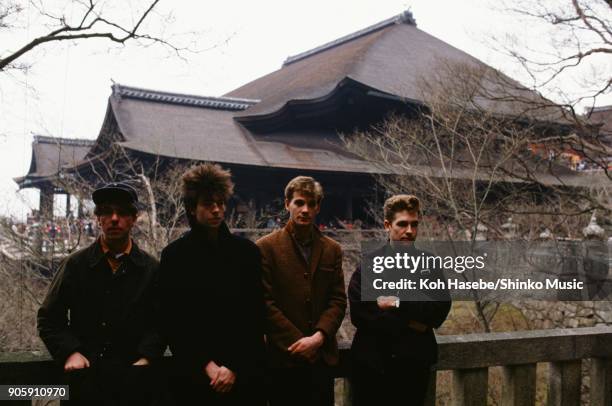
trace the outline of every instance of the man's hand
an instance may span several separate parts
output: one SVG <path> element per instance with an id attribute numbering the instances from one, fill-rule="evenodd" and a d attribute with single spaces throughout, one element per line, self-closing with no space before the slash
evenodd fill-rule
<path id="1" fill-rule="evenodd" d="M 378 307 L 382 310 L 385 310 L 397 308 L 396 303 L 400 299 L 394 296 L 379 296 L 377 299 L 377 303 Z"/>
<path id="2" fill-rule="evenodd" d="M 82 355 L 82 354 L 78 352 L 73 352 L 67 359 L 64 366 L 64 371 L 67 372 L 90 367 L 90 363 L 87 358 Z"/>
<path id="3" fill-rule="evenodd" d="M 149 360 L 146 358 L 142 357 L 132 364 L 134 366 L 146 366 L 150 364 Z"/>
<path id="4" fill-rule="evenodd" d="M 325 338 L 321 331 L 317 331 L 313 336 L 304 337 L 292 344 L 288 349 L 291 355 L 295 356 L 299 356 L 304 358 L 311 363 L 315 362 L 317 358 L 319 348 L 323 345 Z"/>
<path id="5" fill-rule="evenodd" d="M 221 393 L 226 393 L 230 392 L 234 384 L 236 379 L 236 375 L 229 369 L 223 366 L 217 368 L 217 376 L 211 380 L 211 385 L 214 391 Z"/>
<path id="6" fill-rule="evenodd" d="M 214 361 L 211 361 L 205 366 L 204 370 L 211 382 L 217 377 L 218 373 L 219 367 Z"/>

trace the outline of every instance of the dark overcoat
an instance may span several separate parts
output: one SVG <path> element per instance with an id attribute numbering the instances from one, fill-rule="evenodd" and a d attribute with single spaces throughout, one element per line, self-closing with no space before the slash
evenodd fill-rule
<path id="1" fill-rule="evenodd" d="M 156 328 L 154 301 L 155 282 L 159 263 L 134 243 L 129 254 L 123 257 L 123 263 L 117 271 L 113 273 L 102 250 L 100 242 L 96 241 L 89 246 L 70 255 L 60 265 L 38 314 L 38 328 L 40 336 L 54 359 L 63 365 L 69 355 L 77 351 L 81 353 L 93 364 L 100 360 L 112 358 L 130 364 L 143 356 L 151 360 L 161 357 L 164 347 Z"/>
<path id="2" fill-rule="evenodd" d="M 351 278 L 348 291 L 351 321 L 357 329 L 351 347 L 352 358 L 359 364 L 363 364 L 375 370 L 382 370 L 386 358 L 396 358 L 408 360 L 407 367 L 410 359 L 416 360 L 431 364 L 436 363 L 438 354 L 437 344 L 433 330 L 441 325 L 447 317 L 451 307 L 451 299 L 446 289 L 438 290 L 434 299 L 427 301 L 415 301 L 401 300 L 398 309 L 381 310 L 375 301 L 368 301 L 362 300 L 362 268 L 358 266 Z M 411 321 L 419 322 L 427 327 L 425 331 L 419 331 L 411 326 Z M 433 269 L 432 279 L 443 279 L 442 270 Z M 372 255 L 384 255 L 389 246 L 385 246 Z M 415 250 L 411 254 L 416 256 L 427 253 Z"/>
<path id="3" fill-rule="evenodd" d="M 225 223 L 220 226 L 218 241 L 214 243 L 208 240 L 204 231 L 196 227 L 166 247 L 161 254 L 159 291 L 163 335 L 168 341 L 173 357 L 174 373 L 185 377 L 204 376 L 204 368 L 211 360 L 234 371 L 241 386 L 260 376 L 264 353 L 263 310 L 263 295 L 261 285 L 261 261 L 259 251 L 255 244 L 247 239 L 231 234 Z"/>

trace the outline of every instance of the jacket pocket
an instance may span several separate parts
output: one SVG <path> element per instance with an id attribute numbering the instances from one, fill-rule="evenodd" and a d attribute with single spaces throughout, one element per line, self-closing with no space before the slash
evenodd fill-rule
<path id="1" fill-rule="evenodd" d="M 336 271 L 334 266 L 332 265 L 320 265 L 318 269 L 318 271 L 322 271 L 320 272 L 331 274 L 335 272 Z"/>

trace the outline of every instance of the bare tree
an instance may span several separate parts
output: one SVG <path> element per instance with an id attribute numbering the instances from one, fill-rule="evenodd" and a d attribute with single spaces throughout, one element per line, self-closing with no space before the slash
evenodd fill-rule
<path id="1" fill-rule="evenodd" d="M 21 230 L 8 219 L 1 219 L 0 225 L 0 351 L 35 350 L 42 348 L 36 330 L 36 313 L 41 304 L 48 285 L 50 272 L 48 252 L 42 252 L 36 248 L 39 243 L 32 233 Z"/>
<path id="2" fill-rule="evenodd" d="M 69 254 L 93 242 L 96 236 L 85 232 L 84 223 L 96 224 L 92 213 L 85 213 L 86 218 L 57 218 L 43 219 L 28 226 L 3 219 L 0 223 L 0 332 L 0 348 L 5 351 L 26 350 L 37 350 L 42 348 L 36 330 L 36 313 L 41 304 L 51 278 L 59 262 Z M 79 204 L 86 206 L 94 189 L 101 184 L 111 181 L 122 181 L 130 183 L 138 191 L 141 208 L 134 232 L 135 239 L 142 248 L 158 257 L 163 247 L 186 229 L 181 187 L 180 176 L 190 164 L 189 162 L 169 164 L 158 158 L 150 162 L 141 162 L 115 143 L 106 153 L 103 160 L 96 156 L 90 159 L 75 171 L 63 172 L 57 177 L 55 185 L 76 197 Z M 53 233 L 46 229 L 46 224 L 53 228 Z"/>
<path id="3" fill-rule="evenodd" d="M 515 37 L 497 38 L 499 44 L 522 65 L 530 78 L 532 88 L 543 88 L 550 85 L 551 90 L 561 82 L 571 78 L 578 70 L 583 79 L 586 93 L 571 101 L 575 104 L 586 101 L 593 104 L 598 96 L 609 92 L 612 85 L 612 79 L 609 73 L 609 59 L 612 54 L 612 3 L 607 0 L 570 0 L 556 1 L 546 0 L 526 1 L 520 0 L 503 3 L 505 12 L 510 12 L 530 24 L 539 24 L 550 34 L 544 42 L 549 41 L 545 44 L 527 44 Z M 587 72 L 584 67 L 597 65 L 604 69 L 597 69 L 593 72 Z M 549 45 L 543 50 L 542 45 Z M 608 64 L 608 71 L 604 68 Z M 590 73 L 590 77 L 583 76 Z"/>
<path id="4" fill-rule="evenodd" d="M 559 114 L 572 123 L 575 130 L 568 134 L 561 134 L 549 140 L 549 147 L 558 151 L 571 150 L 582 156 L 586 162 L 603 170 L 610 177 L 609 167 L 612 148 L 598 133 L 596 126 L 589 119 L 593 107 L 600 103 L 601 96 L 609 95 L 612 88 L 611 64 L 612 48 L 612 3 L 608 0 L 519 0 L 501 2 L 500 11 L 516 17 L 517 23 L 527 28 L 532 35 L 523 36 L 506 34 L 492 37 L 493 47 L 511 57 L 515 62 L 526 86 L 547 96 L 556 102 L 532 104 L 534 108 L 556 108 Z M 586 108 L 586 115 L 581 114 Z M 533 41 L 535 35 L 539 40 Z"/>
<path id="5" fill-rule="evenodd" d="M 157 44 L 165 46 L 177 54 L 189 49 L 185 46 L 178 45 L 166 38 L 163 29 L 153 29 L 147 24 L 154 20 L 162 26 L 170 19 L 170 15 L 163 15 L 158 11 L 160 0 L 144 0 L 130 3 L 98 0 L 71 0 L 50 2 L 39 0 L 3 0 L 0 4 L 0 33 L 19 29 L 28 24 L 28 33 L 33 32 L 33 37 L 13 49 L 0 49 L 0 72 L 12 69 L 26 69 L 28 64 L 20 62 L 24 56 L 36 48 L 52 43 L 63 41 L 80 41 L 94 39 L 103 39 L 115 44 L 122 46 L 129 41 L 137 42 L 145 46 Z M 34 22 L 37 26 L 29 27 L 30 22 Z"/>
<path id="6" fill-rule="evenodd" d="M 433 74 L 420 80 L 423 105 L 414 107 L 411 115 L 392 115 L 379 126 L 343 137 L 349 149 L 364 159 L 369 160 L 385 174 L 377 177 L 378 183 L 389 193 L 413 193 L 422 198 L 428 222 L 436 223 L 431 237 L 452 241 L 506 238 L 508 231 L 504 226 L 510 216 L 517 225 L 527 225 L 516 238 L 537 238 L 548 227 L 561 234 L 564 225 L 571 224 L 566 219 L 579 219 L 573 223 L 586 221 L 590 212 L 597 208 L 609 212 L 608 207 L 585 187 L 570 186 L 565 183 L 573 173 L 555 160 L 540 157 L 532 153 L 531 146 L 558 132 L 571 132 L 570 124 L 555 125 L 537 120 L 538 109 L 531 109 L 540 97 L 528 96 L 525 88 L 487 68 L 440 61 Z M 490 323 L 498 307 L 498 303 L 476 300 L 476 311 L 485 331 L 490 331 Z M 543 218 L 550 220 L 550 224 L 542 223 Z"/>

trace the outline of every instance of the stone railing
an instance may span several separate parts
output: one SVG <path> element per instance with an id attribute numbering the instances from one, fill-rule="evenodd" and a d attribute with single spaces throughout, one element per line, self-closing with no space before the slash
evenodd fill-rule
<path id="1" fill-rule="evenodd" d="M 536 364 L 541 363 L 550 363 L 547 387 L 547 405 L 562 406 L 581 405 L 582 360 L 591 359 L 590 380 L 590 406 L 612 406 L 612 327 L 595 327 L 590 328 L 538 330 L 504 333 L 475 334 L 439 336 L 439 361 L 433 370 L 427 405 L 435 405 L 437 371 L 450 370 L 452 375 L 451 384 L 451 404 L 456 405 L 487 405 L 488 387 L 488 367 L 501 366 L 503 371 L 501 394 L 501 406 L 535 405 L 536 388 Z M 0 384 L 52 384 L 58 382 L 57 370 L 49 359 L 48 355 L 40 353 L 0 353 Z M 350 374 L 350 343 L 341 344 L 341 364 L 336 370 L 336 376 L 344 381 L 342 399 L 338 399 L 336 404 L 351 405 Z"/>

